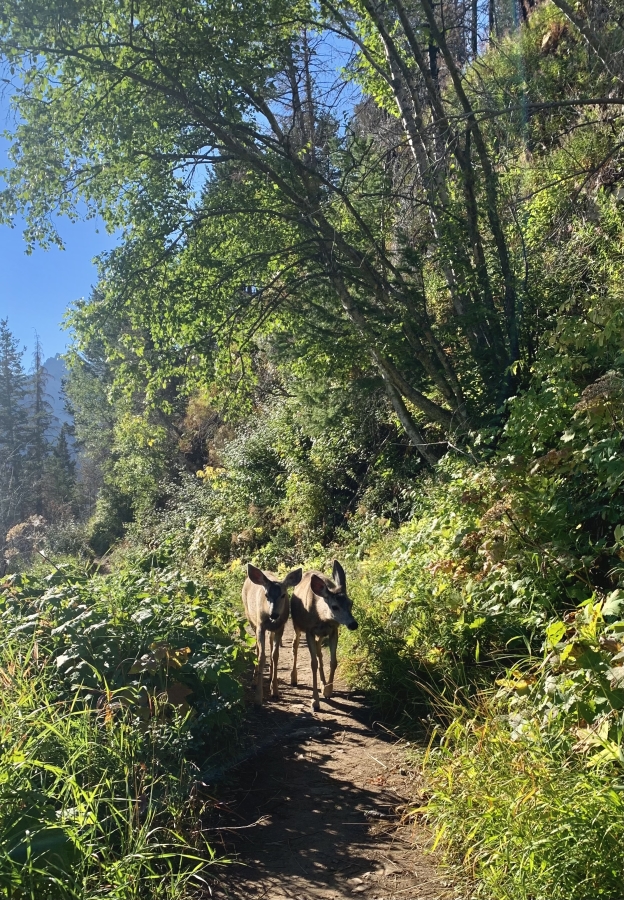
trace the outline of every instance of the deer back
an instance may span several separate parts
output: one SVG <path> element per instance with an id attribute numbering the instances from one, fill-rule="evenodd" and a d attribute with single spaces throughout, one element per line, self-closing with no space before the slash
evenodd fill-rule
<path id="1" fill-rule="evenodd" d="M 310 581 L 313 573 L 324 579 L 323 574 L 315 571 L 309 571 L 304 574 L 300 583 L 293 592 L 291 604 L 293 622 L 300 630 L 305 631 L 311 630 L 320 623 L 322 614 L 324 610 L 319 608 L 320 604 L 325 608 L 326 602 L 315 595 L 311 587 Z"/>

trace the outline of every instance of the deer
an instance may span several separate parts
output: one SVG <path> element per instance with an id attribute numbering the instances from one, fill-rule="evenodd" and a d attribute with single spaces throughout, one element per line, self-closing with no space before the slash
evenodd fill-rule
<path id="1" fill-rule="evenodd" d="M 242 597 L 246 615 L 254 631 L 256 638 L 256 664 L 253 681 L 256 690 L 255 703 L 261 707 L 263 700 L 263 679 L 266 656 L 265 651 L 266 631 L 270 633 L 270 680 L 271 696 L 275 699 L 279 698 L 278 682 L 277 678 L 280 646 L 285 625 L 289 617 L 290 607 L 288 588 L 293 587 L 300 582 L 303 574 L 301 568 L 293 570 L 281 582 L 275 573 L 264 571 L 249 563 L 247 567 L 247 575 L 242 590 Z"/>
<path id="2" fill-rule="evenodd" d="M 337 656 L 338 630 L 340 625 L 344 625 L 350 630 L 358 629 L 358 623 L 352 615 L 353 601 L 347 596 L 345 571 L 337 560 L 333 561 L 332 579 L 317 571 L 306 572 L 293 594 L 291 604 L 292 616 L 294 628 L 293 651 L 293 665 L 291 673 L 291 685 L 296 686 L 298 682 L 297 667 L 297 657 L 301 633 L 304 632 L 310 653 L 313 682 L 312 710 L 320 711 L 320 704 L 317 680 L 317 672 L 319 668 L 324 698 L 330 698 L 332 694 L 334 677 L 337 666 Z M 330 654 L 330 664 L 329 681 L 325 679 L 322 652 L 322 643 L 326 639 L 329 646 Z"/>

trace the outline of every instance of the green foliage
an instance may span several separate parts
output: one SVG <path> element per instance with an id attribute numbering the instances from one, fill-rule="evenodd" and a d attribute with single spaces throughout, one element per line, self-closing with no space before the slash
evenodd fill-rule
<path id="1" fill-rule="evenodd" d="M 58 521 L 64 516 L 76 511 L 76 492 L 75 465 L 67 439 L 67 426 L 62 427 L 55 443 L 50 440 L 49 431 L 53 418 L 46 388 L 49 376 L 43 364 L 43 350 L 36 336 L 32 367 L 29 375 L 24 371 L 23 360 L 25 348 L 21 349 L 8 326 L 8 319 L 0 320 L 0 539 L 4 545 L 6 534 L 14 525 L 34 515 Z"/>
<path id="2" fill-rule="evenodd" d="M 384 536 L 379 520 L 353 522 L 351 542 L 360 630 L 347 638 L 349 677 L 366 685 L 388 715 L 401 716 L 404 727 L 416 728 L 426 712 L 446 727 L 440 746 L 434 737 L 428 771 L 433 797 L 426 810 L 450 861 L 464 868 L 476 895 L 491 898 L 619 898 L 621 890 L 621 844 L 624 822 L 620 788 L 624 732 L 622 585 L 623 493 L 622 489 L 623 381 L 619 371 L 611 370 L 588 383 L 583 349 L 572 361 L 563 357 L 564 371 L 537 375 L 530 389 L 513 399 L 499 448 L 484 463 L 446 458 L 436 477 L 420 485 L 410 522 Z M 546 348 L 536 367 L 546 372 L 551 350 Z"/>
<path id="3" fill-rule="evenodd" d="M 52 574 L 11 576 L 0 584 L 2 643 L 2 717 L 6 731 L 0 755 L 1 832 L 0 889 L 6 897 L 91 898 L 105 891 L 122 898 L 182 898 L 203 883 L 202 873 L 215 856 L 195 826 L 203 802 L 194 789 L 197 767 L 232 745 L 240 715 L 242 695 L 239 678 L 249 656 L 236 615 L 207 588 L 176 571 L 153 568 L 150 556 L 128 562 L 117 575 L 93 577 L 69 565 L 57 568 Z"/>
<path id="4" fill-rule="evenodd" d="M 246 658 L 235 635 L 241 636 L 237 618 L 228 606 L 215 600 L 210 590 L 184 577 L 179 571 L 154 568 L 152 555 L 127 563 L 122 574 L 92 578 L 61 570 L 44 585 L 24 574 L 6 583 L 4 590 L 4 620 L 8 629 L 37 642 L 41 652 L 56 669 L 58 695 L 70 696 L 80 689 L 86 702 L 123 689 L 130 705 L 146 707 L 141 715 L 149 721 L 149 701 L 175 689 L 192 696 L 194 715 L 191 730 L 200 738 L 218 725 L 234 721 L 241 694 L 237 679 Z"/>
<path id="5" fill-rule="evenodd" d="M 140 516 L 136 528 L 130 529 L 142 545 L 154 544 L 187 564 L 208 566 L 234 558 L 253 558 L 269 568 L 313 554 L 341 531 L 359 506 L 397 522 L 409 514 L 411 500 L 393 481 L 397 474 L 407 477 L 421 469 L 417 455 L 398 437 L 396 424 L 388 419 L 388 410 L 377 394 L 358 393 L 356 385 L 350 399 L 336 389 L 342 403 L 337 413 L 326 417 L 308 415 L 310 409 L 300 397 L 265 405 L 263 417 L 251 417 L 219 452 L 219 466 L 207 465 L 193 476 L 186 474 L 162 487 L 169 498 L 161 511 Z"/>
<path id="6" fill-rule="evenodd" d="M 27 441 L 27 410 L 25 404 L 27 386 L 25 373 L 22 360 L 23 354 L 16 339 L 9 330 L 7 318 L 0 321 L 0 519 L 0 529 L 3 538 L 9 527 L 17 521 L 23 506 L 23 491 L 21 481 L 23 448 Z"/>
<path id="7" fill-rule="evenodd" d="M 498 681 L 498 694 L 483 697 L 470 709 L 464 710 L 447 730 L 441 744 L 429 757 L 434 791 L 428 812 L 438 828 L 438 839 L 446 842 L 467 873 L 477 880 L 476 896 L 503 898 L 619 897 L 624 819 L 621 791 L 624 694 L 621 675 L 623 621 L 621 591 L 615 590 L 603 601 L 589 600 L 548 625 L 545 634 L 543 663 L 518 666 Z"/>
<path id="8" fill-rule="evenodd" d="M 119 418 L 115 426 L 112 450 L 114 461 L 112 467 L 111 480 L 120 492 L 132 498 L 135 509 L 152 506 L 158 496 L 160 484 L 166 474 L 172 453 L 168 443 L 168 436 L 165 428 L 146 421 L 142 416 L 127 414 Z"/>
<path id="9" fill-rule="evenodd" d="M 0 848 L 0 890 L 5 897 L 40 896 L 51 900 L 100 897 L 102 890 L 121 898 L 181 898 L 201 882 L 201 873 L 214 857 L 210 846 L 195 845 L 187 830 L 193 814 L 184 795 L 191 773 L 183 770 L 179 783 L 164 774 L 151 739 L 140 733 L 122 713 L 106 725 L 103 715 L 69 704 L 59 704 L 31 657 L 25 658 L 5 646 L 3 662 L 13 664 L 11 689 L 5 687 L 1 713 L 10 737 L 4 742 L 0 765 L 2 776 L 2 844 Z"/>
<path id="10" fill-rule="evenodd" d="M 557 592 L 537 570 L 530 554 L 524 560 L 513 530 L 502 522 L 506 508 L 497 491 L 497 480 L 490 468 L 447 461 L 442 479 L 432 481 L 413 498 L 413 519 L 395 532 L 364 522 L 358 517 L 349 526 L 360 538 L 360 546 L 352 547 L 360 558 L 354 590 L 362 627 L 350 640 L 354 680 L 363 680 L 385 709 L 412 719 L 421 713 L 431 691 L 441 694 L 485 682 L 533 643 L 551 613 Z"/>
<path id="11" fill-rule="evenodd" d="M 438 840 L 452 846 L 454 860 L 462 867 L 471 885 L 473 896 L 501 900 L 589 900 L 594 897 L 614 899 L 621 895 L 621 875 L 623 863 L 624 813 L 620 784 L 598 772 L 585 769 L 574 756 L 554 752 L 536 731 L 530 739 L 513 737 L 501 711 L 489 705 L 484 709 L 475 708 L 473 720 L 459 721 L 448 731 L 441 748 L 432 753 L 428 765 L 435 790 L 427 810 L 438 828 Z"/>
<path id="12" fill-rule="evenodd" d="M 96 502 L 95 511 L 87 526 L 87 547 L 98 556 L 105 554 L 117 540 L 123 537 L 124 531 L 124 525 L 132 520 L 132 512 L 131 499 L 115 489 L 107 486 L 99 495 Z"/>
<path id="13" fill-rule="evenodd" d="M 69 386 L 83 458 L 83 500 L 90 519 L 78 542 L 122 567 L 118 574 L 82 579 L 61 566 L 45 585 L 34 575 L 4 583 L 3 624 L 13 727 L 0 774 L 8 833 L 20 839 L 0 860 L 0 875 L 32 893 L 72 869 L 67 896 L 88 896 L 96 876 L 124 896 L 171 896 L 187 873 L 149 843 L 161 832 L 178 857 L 191 852 L 187 775 L 192 762 L 235 737 L 246 648 L 231 606 L 247 558 L 269 568 L 343 557 L 361 628 L 343 637 L 346 671 L 401 728 L 418 728 L 425 713 L 448 726 L 440 746 L 432 740 L 430 818 L 449 857 L 459 861 L 483 898 L 620 899 L 624 826 L 621 798 L 623 716 L 624 436 L 622 125 L 615 29 L 595 7 L 563 16 L 551 2 L 539 5 L 525 25 L 502 34 L 504 11 L 494 2 L 495 34 L 481 54 L 466 42 L 468 18 L 447 23 L 445 4 L 337 4 L 327 20 L 320 5 L 276 2 L 135 5 L 122 0 L 43 4 L 5 0 L 0 18 L 0 47 L 19 75 L 18 116 L 2 214 L 25 213 L 29 242 L 57 242 L 51 210 L 77 215 L 80 201 L 124 234 L 119 247 L 101 262 L 98 290 L 69 314 L 75 334 Z M 0 341 L 10 378 L 0 385 L 0 414 L 6 418 L 8 381 L 21 378 L 19 355 L 4 323 Z M 329 24 L 354 49 L 347 71 L 337 72 L 326 62 Z M 26 822 L 43 822 L 27 852 Z M 84 819 L 81 790 L 96 798 Z M 56 546 L 72 547 L 70 527 Z M 35 708 L 31 682 L 45 700 Z"/>

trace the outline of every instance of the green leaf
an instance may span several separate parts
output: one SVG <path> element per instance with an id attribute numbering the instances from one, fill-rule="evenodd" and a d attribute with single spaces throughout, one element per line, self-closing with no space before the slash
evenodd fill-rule
<path id="1" fill-rule="evenodd" d="M 560 620 L 549 625 L 546 629 L 546 638 L 547 646 L 552 649 L 562 640 L 566 633 L 566 625 Z"/>
<path id="2" fill-rule="evenodd" d="M 604 618 L 608 620 L 611 619 L 616 620 L 622 618 L 622 614 L 624 611 L 624 592 L 618 589 L 610 593 L 605 600 L 602 607 L 602 613 Z"/>

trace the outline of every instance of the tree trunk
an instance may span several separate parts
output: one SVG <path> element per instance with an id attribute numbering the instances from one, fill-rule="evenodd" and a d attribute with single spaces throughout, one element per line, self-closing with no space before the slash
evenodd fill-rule
<path id="1" fill-rule="evenodd" d="M 394 409 L 412 445 L 415 446 L 425 461 L 429 466 L 434 467 L 438 461 L 437 457 L 432 453 L 422 433 L 414 421 L 406 407 L 402 397 L 399 392 L 389 379 L 382 374 L 386 391 Z"/>
<path id="2" fill-rule="evenodd" d="M 478 0 L 471 0 L 471 47 L 473 60 L 477 58 L 478 52 Z"/>
<path id="3" fill-rule="evenodd" d="M 467 117 L 467 124 L 473 136 L 478 157 L 481 163 L 485 185 L 487 214 L 497 251 L 498 259 L 504 283 L 504 304 L 509 344 L 509 354 L 511 364 L 520 358 L 516 287 L 506 240 L 498 209 L 498 188 L 496 174 L 492 166 L 488 151 L 471 103 L 464 89 L 461 74 L 451 53 L 445 38 L 436 21 L 433 7 L 430 0 L 421 0 L 423 9 L 434 37 L 439 46 L 448 69 L 458 99 Z"/>

